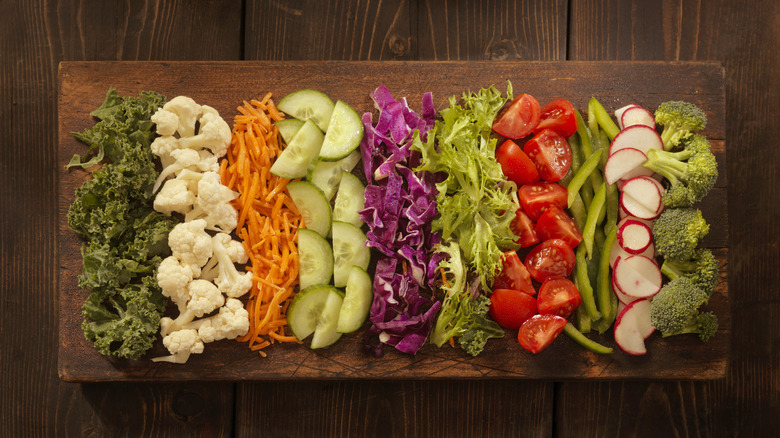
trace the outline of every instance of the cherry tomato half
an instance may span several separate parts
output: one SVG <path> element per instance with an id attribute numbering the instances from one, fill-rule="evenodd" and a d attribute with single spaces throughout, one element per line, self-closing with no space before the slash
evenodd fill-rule
<path id="1" fill-rule="evenodd" d="M 490 297 L 491 303 L 489 311 L 491 318 L 502 327 L 509 330 L 518 330 L 524 322 L 531 317 L 537 314 L 537 300 L 532 296 L 518 290 L 506 289 L 494 289 Z"/>
<path id="2" fill-rule="evenodd" d="M 546 129 L 541 131 L 525 143 L 524 147 L 524 151 L 535 164 L 542 180 L 553 182 L 561 180 L 566 174 L 570 168 L 571 164 L 572 156 L 571 150 L 565 138 L 552 129 Z"/>
<path id="3" fill-rule="evenodd" d="M 521 204 L 522 208 L 533 221 L 537 221 L 544 211 L 551 205 L 555 205 L 562 209 L 566 208 L 568 204 L 568 190 L 564 187 L 555 183 L 541 182 L 522 186 L 518 191 L 518 197 Z"/>
<path id="4" fill-rule="evenodd" d="M 552 314 L 567 318 L 572 315 L 582 301 L 581 295 L 572 281 L 564 278 L 546 279 L 540 288 L 537 304 L 539 313 L 542 314 Z"/>
<path id="5" fill-rule="evenodd" d="M 552 205 L 546 209 L 537 221 L 535 229 L 540 240 L 559 239 L 564 240 L 573 250 L 583 239 L 581 233 L 573 219 L 562 209 L 556 205 Z"/>
<path id="6" fill-rule="evenodd" d="M 518 341 L 523 348 L 535 354 L 536 354 L 548 347 L 563 330 L 567 323 L 566 319 L 557 315 L 545 314 L 543 315 L 539 314 L 530 318 L 523 323 L 518 332 Z"/>
<path id="7" fill-rule="evenodd" d="M 559 98 L 551 101 L 541 107 L 540 114 L 540 121 L 534 132 L 538 132 L 544 129 L 551 129 L 555 131 L 565 138 L 571 137 L 577 130 L 577 124 L 574 107 L 567 99 Z"/>
<path id="8" fill-rule="evenodd" d="M 544 241 L 532 249 L 525 258 L 525 265 L 529 273 L 533 279 L 541 283 L 550 278 L 565 278 L 569 276 L 574 267 L 576 261 L 574 252 L 568 244 L 562 240 L 558 239 L 553 239 Z"/>
<path id="9" fill-rule="evenodd" d="M 536 244 L 540 241 L 535 229 L 535 224 L 527 214 L 520 208 L 517 209 L 515 219 L 510 223 L 510 227 L 514 234 L 520 237 L 514 241 L 523 248 L 532 246 Z"/>
<path id="10" fill-rule="evenodd" d="M 496 150 L 496 159 L 501 166 L 503 172 L 507 179 L 516 183 L 518 187 L 539 181 L 539 174 L 535 165 L 522 149 L 513 140 L 507 140 Z"/>
<path id="11" fill-rule="evenodd" d="M 492 129 L 499 134 L 507 138 L 514 139 L 522 138 L 532 133 L 539 122 L 540 118 L 540 106 L 537 100 L 530 95 L 523 93 L 512 100 L 498 115 L 493 123 Z"/>
<path id="12" fill-rule="evenodd" d="M 493 287 L 497 289 L 511 289 L 520 291 L 531 295 L 535 295 L 536 291 L 533 286 L 530 275 L 524 264 L 520 259 L 516 251 L 508 251 L 503 254 L 502 270 L 494 279 Z"/>

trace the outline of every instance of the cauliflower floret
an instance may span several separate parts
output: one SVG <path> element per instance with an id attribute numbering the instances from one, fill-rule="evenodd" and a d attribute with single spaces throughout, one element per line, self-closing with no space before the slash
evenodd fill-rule
<path id="1" fill-rule="evenodd" d="M 150 144 L 151 152 L 160 158 L 162 167 L 165 168 L 174 163 L 175 159 L 170 155 L 174 151 L 180 149 L 178 139 L 170 135 L 167 135 L 158 137 Z"/>
<path id="2" fill-rule="evenodd" d="M 191 210 L 196 200 L 196 195 L 190 189 L 186 180 L 180 179 L 173 179 L 165 182 L 162 188 L 155 198 L 153 204 L 154 210 L 169 216 L 174 212 L 185 214 Z"/>
<path id="3" fill-rule="evenodd" d="M 224 306 L 220 308 L 219 313 L 211 317 L 200 320 L 193 323 L 198 325 L 198 334 L 204 342 L 212 342 L 224 339 L 234 339 L 239 336 L 243 336 L 248 332 L 249 324 L 248 312 L 240 301 L 234 298 L 228 298 Z"/>
<path id="4" fill-rule="evenodd" d="M 172 252 L 173 256 L 182 262 L 190 266 L 195 276 L 199 276 L 201 272 L 201 267 L 205 265 L 212 256 L 213 252 L 211 237 L 205 230 L 207 224 L 205 220 L 201 219 L 180 223 L 173 228 L 169 234 L 168 242 Z"/>
<path id="5" fill-rule="evenodd" d="M 186 363 L 191 354 L 201 354 L 204 350 L 204 344 L 195 329 L 182 329 L 171 333 L 163 337 L 163 344 L 172 355 L 152 358 L 153 362 L 167 362 L 181 364 Z"/>
<path id="6" fill-rule="evenodd" d="M 158 109 L 151 117 L 151 121 L 156 125 L 156 133 L 162 136 L 173 136 L 176 132 L 178 128 L 179 122 L 178 116 L 172 112 L 163 108 Z"/>
<path id="7" fill-rule="evenodd" d="M 195 206 L 185 217 L 185 221 L 189 221 L 197 219 L 204 219 L 207 223 L 207 229 L 229 233 L 236 228 L 238 215 L 237 212 L 230 202 L 236 198 L 237 194 L 222 184 L 219 175 L 214 172 L 205 172 L 198 182 L 197 197 Z"/>
<path id="8" fill-rule="evenodd" d="M 170 256 L 163 259 L 158 268 L 157 279 L 158 284 L 162 290 L 163 295 L 170 298 L 178 307 L 180 313 L 185 312 L 190 295 L 187 286 L 193 279 L 193 273 L 190 265 L 181 264 L 174 256 Z"/>
<path id="9" fill-rule="evenodd" d="M 220 116 L 217 110 L 207 105 L 201 106 L 202 114 L 199 119 L 200 125 L 197 134 L 192 136 L 181 136 L 180 141 L 181 147 L 199 150 L 202 149 L 209 149 L 215 156 L 220 157 L 224 156 L 231 141 L 231 131 L 229 125 Z"/>
<path id="10" fill-rule="evenodd" d="M 176 115 L 178 120 L 178 126 L 176 130 L 180 137 L 188 137 L 193 136 L 195 132 L 196 122 L 202 113 L 202 106 L 196 103 L 192 98 L 185 96 L 177 96 L 164 105 L 163 109 Z"/>
<path id="11" fill-rule="evenodd" d="M 229 235 L 224 233 L 219 233 L 212 238 L 212 244 L 214 256 L 206 265 L 203 269 L 202 274 L 203 278 L 214 279 L 219 290 L 229 297 L 235 298 L 243 295 L 251 289 L 253 276 L 252 272 L 239 273 L 234 264 L 238 260 L 242 260 L 244 264 L 248 258 L 243 247 L 239 242 L 233 241 Z"/>
<path id="12" fill-rule="evenodd" d="M 189 294 L 189 300 L 187 301 L 186 310 L 178 316 L 175 320 L 168 317 L 164 317 L 160 319 L 161 329 L 161 333 L 163 336 L 186 327 L 190 323 L 195 319 L 212 312 L 224 305 L 225 298 L 217 287 L 212 283 L 206 280 L 200 279 L 196 279 L 187 284 L 187 290 Z"/>

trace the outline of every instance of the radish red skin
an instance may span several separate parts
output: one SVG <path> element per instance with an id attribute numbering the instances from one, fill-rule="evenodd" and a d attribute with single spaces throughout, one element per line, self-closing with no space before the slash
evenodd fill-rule
<path id="1" fill-rule="evenodd" d="M 663 142 L 659 134 L 652 128 L 642 125 L 634 125 L 623 129 L 616 135 L 611 144 L 609 150 L 609 156 L 624 148 L 632 148 L 637 149 L 646 154 L 651 149 L 656 149 L 663 150 Z"/>
<path id="2" fill-rule="evenodd" d="M 646 347 L 644 342 L 648 335 L 646 326 L 649 321 L 649 302 L 646 300 L 637 300 L 627 305 L 618 315 L 616 319 L 614 331 L 615 342 L 621 350 L 630 355 L 640 356 L 647 353 Z M 646 317 L 648 321 L 643 321 Z"/>
<path id="3" fill-rule="evenodd" d="M 621 122 L 622 128 L 639 125 L 647 126 L 654 129 L 655 127 L 655 120 L 653 114 L 641 106 L 635 105 L 621 114 Z"/>
<path id="4" fill-rule="evenodd" d="M 648 226 L 637 220 L 630 219 L 621 221 L 621 225 L 618 226 L 617 235 L 617 239 L 621 247 L 627 252 L 631 254 L 641 254 L 649 247 L 652 242 L 652 232 Z"/>
<path id="5" fill-rule="evenodd" d="M 614 276 L 617 284 L 623 293 L 629 296 L 637 298 L 648 298 L 653 296 L 659 292 L 661 288 L 663 279 L 660 270 L 655 260 L 639 255 L 633 255 L 623 259 L 617 264 L 614 272 Z"/>
<path id="6" fill-rule="evenodd" d="M 657 182 L 652 178 L 643 176 L 634 178 L 626 182 L 621 188 L 620 201 L 620 206 L 628 214 L 642 219 L 649 220 L 655 219 L 663 210 L 662 193 Z"/>

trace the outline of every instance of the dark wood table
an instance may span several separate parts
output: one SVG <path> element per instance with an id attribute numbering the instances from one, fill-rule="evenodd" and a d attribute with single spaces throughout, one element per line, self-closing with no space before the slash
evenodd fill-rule
<path id="1" fill-rule="evenodd" d="M 770 116 L 780 113 L 779 7 L 776 1 L 698 2 L 581 1 L 471 2 L 427 1 L 340 2 L 190 1 L 152 2 L 83 1 L 46 2 L 34 0 L 0 3 L 0 170 L 0 435 L 5 436 L 446 436 L 769 436 L 777 434 L 780 415 L 780 252 L 778 150 Z M 643 380 L 590 381 L 484 380 L 409 380 L 120 383 L 62 383 L 57 374 L 57 281 L 60 269 L 57 253 L 57 74 L 59 62 L 88 60 L 501 60 L 524 61 L 611 60 L 720 61 L 726 70 L 726 173 L 728 177 L 728 291 L 731 303 L 731 354 L 726 378 L 711 381 Z"/>

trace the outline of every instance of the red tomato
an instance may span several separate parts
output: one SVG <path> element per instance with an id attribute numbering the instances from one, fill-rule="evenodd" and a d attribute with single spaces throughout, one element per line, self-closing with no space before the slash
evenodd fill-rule
<path id="1" fill-rule="evenodd" d="M 574 107 L 567 99 L 559 98 L 551 101 L 541 107 L 540 114 L 540 121 L 534 132 L 538 132 L 544 129 L 551 129 L 555 131 L 565 138 L 571 137 L 577 130 L 577 124 Z"/>
<path id="2" fill-rule="evenodd" d="M 566 212 L 556 205 L 552 205 L 546 209 L 537 221 L 535 230 L 541 240 L 558 239 L 564 240 L 573 250 L 582 241 L 583 237 L 575 222 Z"/>
<path id="3" fill-rule="evenodd" d="M 516 251 L 508 251 L 504 253 L 502 272 L 494 278 L 493 287 L 497 289 L 511 289 L 520 291 L 531 295 L 535 295 L 536 291 L 533 286 L 530 275 L 523 263 L 520 259 Z"/>
<path id="4" fill-rule="evenodd" d="M 524 151 L 535 164 L 542 180 L 553 182 L 561 180 L 567 173 L 571 165 L 572 156 L 570 148 L 565 138 L 552 129 L 546 129 L 541 131 L 525 143 L 524 147 Z"/>
<path id="5" fill-rule="evenodd" d="M 544 211 L 551 205 L 555 205 L 562 209 L 566 208 L 568 204 L 568 190 L 564 187 L 555 183 L 539 182 L 539 183 L 524 185 L 518 191 L 518 197 L 521 204 L 522 208 L 533 221 L 537 221 Z"/>
<path id="6" fill-rule="evenodd" d="M 581 295 L 573 282 L 565 278 L 547 279 L 540 288 L 537 304 L 539 313 L 542 314 L 552 314 L 567 318 L 572 315 L 582 301 Z"/>
<path id="7" fill-rule="evenodd" d="M 521 138 L 531 134 L 539 122 L 540 118 L 540 106 L 537 100 L 533 97 L 524 93 L 512 100 L 499 114 L 493 123 L 493 130 L 506 138 L 515 139 Z"/>
<path id="8" fill-rule="evenodd" d="M 518 208 L 515 219 L 511 222 L 510 227 L 513 232 L 520 237 L 515 242 L 524 248 L 532 246 L 536 244 L 540 241 L 535 229 L 534 223 L 531 219 L 522 209 Z"/>
<path id="9" fill-rule="evenodd" d="M 496 150 L 496 158 L 501 167 L 503 172 L 507 179 L 516 183 L 518 187 L 538 181 L 539 181 L 539 174 L 535 165 L 520 147 L 513 140 L 507 140 Z"/>
<path id="10" fill-rule="evenodd" d="M 543 315 L 539 314 L 530 318 L 523 323 L 518 332 L 518 341 L 523 348 L 535 354 L 547 348 L 563 330 L 568 321 L 564 318 L 556 315 L 547 314 Z"/>
<path id="11" fill-rule="evenodd" d="M 532 249 L 525 258 L 525 265 L 529 273 L 533 279 L 541 283 L 550 278 L 564 278 L 569 276 L 574 266 L 576 261 L 574 252 L 568 244 L 562 240 L 558 239 L 554 239 L 544 241 Z"/>
<path id="12" fill-rule="evenodd" d="M 494 289 L 490 297 L 491 303 L 489 311 L 491 318 L 495 321 L 502 327 L 506 329 L 513 330 L 519 329 L 524 322 L 537 313 L 537 306 L 536 299 L 526 293 L 517 290 L 507 289 Z"/>

